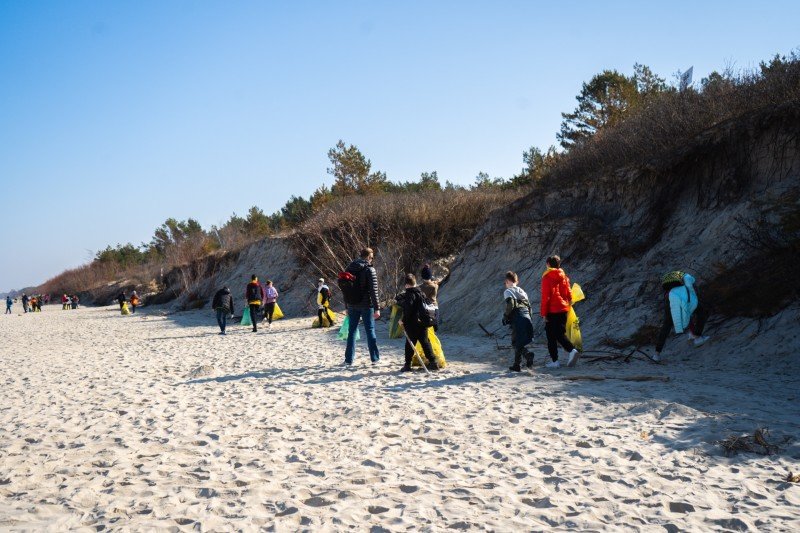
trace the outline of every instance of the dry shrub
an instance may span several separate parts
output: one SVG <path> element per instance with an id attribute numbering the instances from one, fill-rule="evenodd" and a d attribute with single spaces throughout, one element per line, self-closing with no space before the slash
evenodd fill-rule
<path id="1" fill-rule="evenodd" d="M 792 440 L 788 437 L 784 437 L 780 444 L 771 443 L 767 440 L 769 437 L 769 430 L 766 428 L 759 428 L 754 431 L 753 435 L 732 435 L 725 439 L 717 442 L 723 449 L 727 456 L 735 455 L 741 452 L 750 453 L 755 453 L 761 455 L 773 455 L 782 451 L 781 447 Z"/>
<path id="2" fill-rule="evenodd" d="M 797 261 L 800 256 L 800 190 L 794 190 L 778 198 L 765 200 L 759 203 L 761 214 L 752 221 L 739 221 L 743 228 L 742 241 L 750 251 L 747 258 L 732 266 L 720 266 L 712 280 L 702 288 L 703 297 L 713 306 L 713 312 L 726 316 L 741 316 L 759 318 L 771 316 L 793 301 L 800 297 L 800 278 L 797 274 Z"/>
<path id="3" fill-rule="evenodd" d="M 415 271 L 422 262 L 456 253 L 464 246 L 494 209 L 507 205 L 521 195 L 521 191 L 483 190 L 446 190 L 350 197 L 334 201 L 300 226 L 290 239 L 293 248 L 301 259 L 313 267 L 319 275 L 332 279 L 349 264 L 362 248 L 369 246 L 375 249 L 379 283 L 384 293 L 382 299 L 394 296 L 402 288 L 400 280 L 404 272 Z"/>
<path id="4" fill-rule="evenodd" d="M 688 143 L 700 133 L 721 123 L 758 110 L 791 102 L 800 102 L 800 59 L 793 55 L 778 66 L 759 73 L 743 73 L 737 76 L 728 76 L 723 83 L 708 87 L 701 91 L 666 92 L 658 94 L 615 126 L 600 131 L 587 141 L 574 146 L 565 157 L 560 158 L 553 169 L 542 181 L 545 186 L 578 181 L 598 175 L 606 171 L 636 165 L 658 165 L 658 160 Z"/>

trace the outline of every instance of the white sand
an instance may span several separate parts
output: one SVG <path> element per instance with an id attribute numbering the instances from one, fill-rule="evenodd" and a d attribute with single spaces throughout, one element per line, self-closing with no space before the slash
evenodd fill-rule
<path id="1" fill-rule="evenodd" d="M 661 367 L 647 363 L 583 365 L 577 370 L 544 371 L 542 349 L 537 349 L 535 374 L 509 375 L 509 356 L 481 338 L 442 337 L 451 368 L 435 376 L 399 374 L 402 342 L 387 340 L 385 325 L 379 331 L 383 359 L 380 368 L 370 369 L 364 341 L 359 344 L 356 370 L 342 370 L 343 346 L 330 331 L 308 330 L 310 319 L 280 321 L 270 333 L 234 326 L 227 337 L 219 337 L 210 312 L 121 317 L 113 307 L 64 312 L 52 306 L 39 315 L 5 317 L 0 324 L 0 359 L 3 369 L 0 415 L 0 530 L 88 528 L 230 530 L 275 526 L 275 530 L 401 530 L 488 529 L 496 531 L 558 529 L 636 529 L 651 531 L 747 529 L 765 531 L 800 530 L 800 485 L 783 482 L 788 469 L 800 470 L 800 447 L 791 442 L 780 455 L 724 457 L 712 441 L 767 425 L 775 436 L 800 437 L 798 378 L 793 366 L 753 364 L 751 372 L 724 368 L 724 356 L 681 361 L 676 340 L 670 345 L 673 359 Z M 619 376 L 639 374 L 670 376 L 671 382 L 568 382 L 561 378 L 576 374 Z M 190 371 L 204 365 L 209 376 L 190 379 Z"/>

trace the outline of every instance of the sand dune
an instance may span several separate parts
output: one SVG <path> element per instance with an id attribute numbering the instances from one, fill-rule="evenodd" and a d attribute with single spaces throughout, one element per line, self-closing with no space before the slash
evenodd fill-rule
<path id="1" fill-rule="evenodd" d="M 235 326 L 227 337 L 218 336 L 209 311 L 160 316 L 156 311 L 123 318 L 110 306 L 66 312 L 49 308 L 39 315 L 6 317 L 0 324 L 0 351 L 3 369 L 0 415 L 0 530 L 161 529 L 216 531 L 265 528 L 279 530 L 408 530 L 483 529 L 500 531 L 549 529 L 673 531 L 684 530 L 800 530 L 800 485 L 784 482 L 788 470 L 800 471 L 800 447 L 791 441 L 775 456 L 741 455 L 727 459 L 713 442 L 730 434 L 769 425 L 773 438 L 800 437 L 796 358 L 788 354 L 733 367 L 724 363 L 725 341 L 706 347 L 702 357 L 673 341 L 669 361 L 660 367 L 646 362 L 585 364 L 574 370 L 545 371 L 542 347 L 537 347 L 535 372 L 512 376 L 506 371 L 509 357 L 481 338 L 442 336 L 450 367 L 439 374 L 400 374 L 402 341 L 388 341 L 384 325 L 379 333 L 383 360 L 377 368 L 370 367 L 363 340 L 359 345 L 355 370 L 342 369 L 343 347 L 332 331 L 308 330 L 310 319 L 282 320 L 268 333 Z M 669 382 L 569 381 L 562 378 L 578 373 L 614 377 L 643 374 L 668 377 Z"/>

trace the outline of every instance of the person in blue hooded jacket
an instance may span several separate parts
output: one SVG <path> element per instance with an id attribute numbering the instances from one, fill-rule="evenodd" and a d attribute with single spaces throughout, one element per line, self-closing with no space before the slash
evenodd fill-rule
<path id="1" fill-rule="evenodd" d="M 674 271 L 663 276 L 662 283 L 664 294 L 665 309 L 664 318 L 656 343 L 656 353 L 653 358 L 656 362 L 662 360 L 660 355 L 670 331 L 674 328 L 677 335 L 689 330 L 689 339 L 697 347 L 705 343 L 710 338 L 702 334 L 708 317 L 708 313 L 699 300 L 695 286 L 696 279 L 690 274 L 678 271 Z"/>
<path id="2" fill-rule="evenodd" d="M 6 303 L 6 309 L 5 314 L 12 314 L 12 309 L 13 301 L 9 294 L 8 296 L 7 294 Z"/>

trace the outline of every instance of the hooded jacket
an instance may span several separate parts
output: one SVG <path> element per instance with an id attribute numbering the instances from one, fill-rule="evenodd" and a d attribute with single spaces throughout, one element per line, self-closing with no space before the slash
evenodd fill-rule
<path id="1" fill-rule="evenodd" d="M 669 303 L 672 319 L 676 334 L 684 333 L 682 332 L 688 328 L 691 316 L 697 308 L 698 304 L 698 298 L 694 286 L 696 279 L 689 274 L 685 274 L 683 278 L 683 285 L 669 289 L 667 296 Z"/>
<path id="2" fill-rule="evenodd" d="M 217 291 L 214 296 L 212 303 L 212 308 L 216 310 L 217 309 L 222 309 L 230 313 L 230 314 L 234 314 L 234 305 L 232 296 L 231 292 L 228 288 L 224 288 Z"/>
<path id="3" fill-rule="evenodd" d="M 406 288 L 405 292 L 400 294 L 396 299 L 403 311 L 402 321 L 404 325 L 409 325 L 412 327 L 419 325 L 419 310 L 425 297 L 420 287 L 414 287 L 410 288 Z"/>
<path id="4" fill-rule="evenodd" d="M 261 305 L 265 298 L 265 294 L 263 286 L 256 279 L 248 283 L 246 287 L 245 298 L 249 305 Z M 251 291 L 256 297 L 250 297 L 252 296 Z"/>
<path id="5" fill-rule="evenodd" d="M 548 268 L 544 273 L 542 277 L 541 288 L 541 298 L 540 313 L 542 317 L 546 317 L 549 313 L 564 313 L 570 310 L 572 300 L 569 279 L 561 268 Z"/>
<path id="6" fill-rule="evenodd" d="M 276 303 L 278 296 L 278 291 L 273 287 L 275 286 L 270 286 L 265 289 L 265 303 L 267 304 Z"/>

